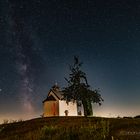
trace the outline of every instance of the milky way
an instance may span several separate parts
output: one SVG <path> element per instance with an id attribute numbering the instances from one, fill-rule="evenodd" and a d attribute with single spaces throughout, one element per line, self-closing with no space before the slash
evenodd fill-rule
<path id="1" fill-rule="evenodd" d="M 32 114 L 34 111 L 34 107 L 33 102 L 35 90 L 34 85 L 34 78 L 36 73 L 38 69 L 41 69 L 37 66 L 41 66 L 41 63 L 36 66 L 33 59 L 36 58 L 36 60 L 39 58 L 36 53 L 32 47 L 33 47 L 31 36 L 27 29 L 26 28 L 26 19 L 23 15 L 23 12 L 24 10 L 21 4 L 10 1 L 8 2 L 9 6 L 9 14 L 10 26 L 12 33 L 12 41 L 10 41 L 14 44 L 10 47 L 13 47 L 12 51 L 18 75 L 19 75 L 20 79 L 18 84 L 19 84 L 18 90 L 19 94 L 19 96 L 23 111 L 24 112 Z M 38 61 L 35 62 L 38 63 Z"/>
<path id="2" fill-rule="evenodd" d="M 20 87 L 19 86 L 19 91 L 23 105 L 23 110 L 24 108 L 26 112 L 33 112 L 32 97 L 31 98 L 33 90 L 32 89 L 32 84 L 34 84 L 30 81 L 32 80 L 31 78 L 29 68 L 30 70 L 30 58 L 28 54 L 30 54 L 31 48 L 30 44 L 29 35 L 25 34 L 24 29 L 25 28 L 24 25 L 25 22 L 24 19 L 22 19 L 20 11 L 16 10 L 20 7 L 15 6 L 17 5 L 9 2 L 9 4 L 11 12 L 11 18 L 13 33 L 13 39 L 15 43 L 14 45 L 15 49 L 15 61 L 17 66 L 17 70 L 21 78 Z M 25 44 L 26 41 L 26 46 Z"/>

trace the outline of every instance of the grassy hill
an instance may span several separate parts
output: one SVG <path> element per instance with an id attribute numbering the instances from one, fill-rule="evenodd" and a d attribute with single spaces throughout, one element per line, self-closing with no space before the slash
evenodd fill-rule
<path id="1" fill-rule="evenodd" d="M 39 118 L 26 121 L 17 122 L 6 124 L 4 124 L 0 125 L 0 140 L 87 140 L 85 139 L 92 140 L 124 140 L 139 140 L 140 138 L 140 119 L 138 118 L 106 118 L 90 117 L 84 118 L 86 117 L 52 117 L 48 118 Z"/>

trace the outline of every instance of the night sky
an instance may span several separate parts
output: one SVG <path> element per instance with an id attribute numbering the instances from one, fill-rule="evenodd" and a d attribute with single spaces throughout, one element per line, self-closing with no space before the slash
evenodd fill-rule
<path id="1" fill-rule="evenodd" d="M 140 2 L 136 0 L 129 2 L 126 0 L 110 0 L 106 1 L 100 0 L 0 0 L 0 121 L 7 119 L 26 119 L 35 117 L 39 117 L 42 113 L 42 102 L 46 97 L 49 90 L 54 84 L 56 81 L 62 88 L 67 84 L 63 77 L 68 77 L 69 70 L 69 66 L 73 61 L 73 57 L 74 55 L 78 56 L 83 63 L 82 69 L 86 72 L 89 83 L 93 88 L 100 88 L 104 103 L 100 107 L 96 105 L 94 107 L 94 116 L 101 116 L 111 117 L 124 116 L 134 116 L 140 114 L 140 48 Z"/>

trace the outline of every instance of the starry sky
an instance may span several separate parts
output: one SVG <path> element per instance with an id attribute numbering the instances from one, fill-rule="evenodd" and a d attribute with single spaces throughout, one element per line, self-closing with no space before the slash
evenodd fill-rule
<path id="1" fill-rule="evenodd" d="M 100 88 L 104 102 L 102 106 L 94 105 L 94 116 L 101 116 L 111 117 L 124 116 L 134 116 L 140 114 L 140 85 L 139 87 L 140 79 L 140 2 L 136 0 L 131 1 L 123 0 L 108 1 L 100 0 L 31 0 L 1 0 L 0 3 L 0 123 L 5 119 L 27 119 L 35 117 L 39 117 L 42 113 L 42 102 L 46 97 L 49 90 L 54 84 L 56 82 L 62 87 L 66 86 L 66 82 L 63 77 L 68 77 L 69 70 L 69 66 L 73 61 L 73 57 L 74 55 L 78 56 L 83 63 L 82 69 L 86 72 L 89 84 L 94 88 Z"/>

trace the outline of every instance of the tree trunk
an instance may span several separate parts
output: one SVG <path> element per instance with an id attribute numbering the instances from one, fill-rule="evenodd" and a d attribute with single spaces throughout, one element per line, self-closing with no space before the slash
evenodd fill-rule
<path id="1" fill-rule="evenodd" d="M 92 116 L 93 115 L 92 106 L 91 102 L 85 100 L 83 101 L 82 102 L 84 110 L 84 115 L 85 117 L 90 116 Z"/>

